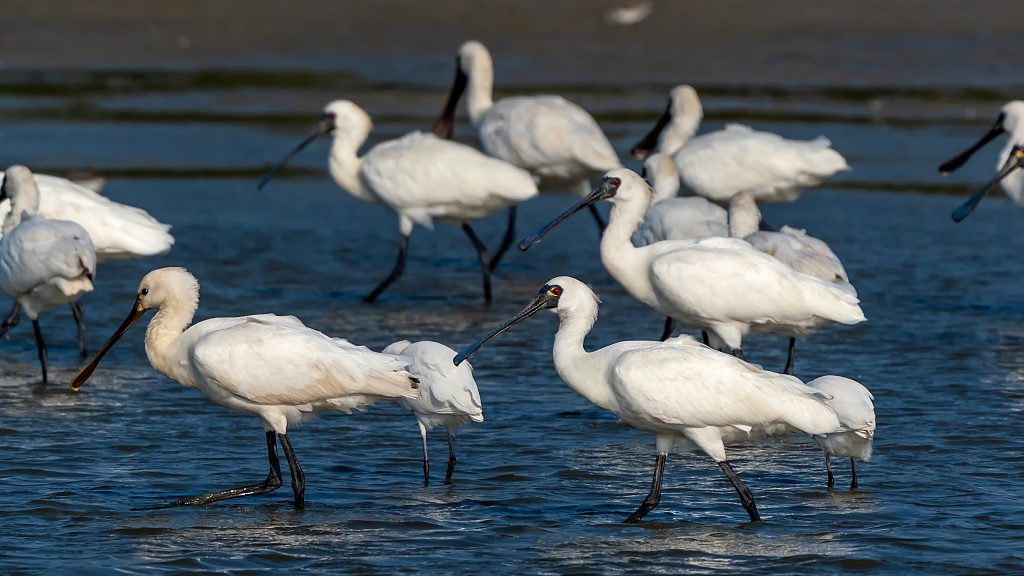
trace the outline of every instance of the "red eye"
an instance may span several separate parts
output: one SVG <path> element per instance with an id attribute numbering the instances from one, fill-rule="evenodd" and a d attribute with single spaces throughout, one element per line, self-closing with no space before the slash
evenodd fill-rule
<path id="1" fill-rule="evenodd" d="M 552 286 L 548 291 L 549 294 L 555 296 L 560 296 L 562 292 L 561 288 L 557 286 Z"/>
<path id="2" fill-rule="evenodd" d="M 619 178 L 615 178 L 612 182 L 615 187 L 616 185 L 616 187 L 621 185 L 621 181 Z"/>

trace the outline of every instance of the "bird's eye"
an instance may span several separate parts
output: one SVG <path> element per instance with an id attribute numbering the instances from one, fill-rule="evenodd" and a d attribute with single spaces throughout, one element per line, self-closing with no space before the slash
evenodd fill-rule
<path id="1" fill-rule="evenodd" d="M 560 296 L 562 292 L 561 288 L 557 286 L 552 286 L 554 287 L 549 288 L 548 293 L 549 295 L 556 296 Z"/>
<path id="2" fill-rule="evenodd" d="M 140 294 L 144 296 L 148 294 L 149 292 L 148 288 L 143 288 L 140 292 Z"/>
<path id="3" fill-rule="evenodd" d="M 619 178 L 615 178 L 612 180 L 612 184 L 616 187 L 621 185 L 621 181 Z"/>

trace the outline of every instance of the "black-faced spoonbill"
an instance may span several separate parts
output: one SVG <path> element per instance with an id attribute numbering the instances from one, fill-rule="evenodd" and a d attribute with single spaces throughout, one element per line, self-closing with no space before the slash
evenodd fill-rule
<path id="1" fill-rule="evenodd" d="M 639 159 L 656 150 L 673 158 L 685 189 L 724 206 L 738 191 L 750 191 L 759 202 L 790 202 L 799 197 L 805 189 L 819 185 L 837 173 L 851 169 L 844 158 L 830 147 L 830 141 L 822 135 L 811 141 L 788 140 L 772 133 L 757 131 L 739 124 L 729 124 L 724 129 L 694 137 L 704 113 L 695 89 L 682 84 L 671 91 L 668 107 L 656 126 L 631 151 Z"/>
<path id="2" fill-rule="evenodd" d="M 873 402 L 874 397 L 868 389 L 856 381 L 838 376 L 822 376 L 808 383 L 808 385 L 828 395 L 825 403 L 836 412 L 841 428 L 836 432 L 812 436 L 824 452 L 828 475 L 827 486 L 832 487 L 834 483 L 830 457 L 833 455 L 849 457 L 851 462 L 851 490 L 858 487 L 854 460 L 868 461 L 871 457 L 874 433 L 876 426 Z"/>
<path id="3" fill-rule="evenodd" d="M 418 397 L 417 383 L 400 358 L 356 346 L 343 339 L 333 338 L 307 327 L 295 317 L 266 314 L 232 318 L 212 318 L 189 327 L 199 302 L 199 283 L 185 268 L 163 268 L 150 272 L 141 280 L 130 314 L 94 358 L 72 379 L 71 388 L 76 391 L 86 382 L 109 349 L 148 310 L 157 309 L 146 331 L 146 354 L 155 371 L 184 385 L 201 391 L 214 402 L 233 411 L 257 415 L 264 426 L 271 473 L 259 484 L 183 498 L 170 505 L 203 505 L 230 498 L 270 492 L 283 485 L 275 436 L 279 439 L 290 468 L 295 507 L 304 505 L 305 478 L 287 436 L 287 424 L 299 422 L 307 414 L 328 411 L 350 412 L 382 400 Z"/>
<path id="4" fill-rule="evenodd" d="M 449 484 L 456 465 L 452 438 L 458 428 L 470 422 L 482 422 L 484 418 L 480 395 L 469 363 L 454 366 L 452 361 L 456 354 L 454 350 L 440 343 L 428 341 L 415 342 L 401 341 L 390 345 L 381 352 L 409 358 L 408 369 L 418 380 L 420 392 L 419 398 L 402 398 L 398 400 L 399 404 L 413 412 L 419 425 L 423 444 L 423 460 L 424 486 L 429 484 L 429 463 L 427 445 L 427 432 L 438 425 L 446 428 L 449 450 L 449 457 L 444 484 Z"/>
<path id="5" fill-rule="evenodd" d="M 530 171 L 541 179 L 542 190 L 560 191 L 566 185 L 572 186 L 578 196 L 586 196 L 591 190 L 590 180 L 622 165 L 611 144 L 593 117 L 579 106 L 559 96 L 547 95 L 509 97 L 494 103 L 492 97 L 494 67 L 490 53 L 482 43 L 468 40 L 459 48 L 456 58 L 456 77 L 444 111 L 434 124 L 433 132 L 443 138 L 450 138 L 453 131 L 454 115 L 461 96 L 468 86 L 467 109 L 470 120 L 477 131 L 483 150 L 489 155 Z M 592 213 L 603 230 L 604 224 L 600 214 L 592 207 Z M 513 213 L 510 222 L 515 222 Z"/>
<path id="6" fill-rule="evenodd" d="M 398 139 L 382 142 L 359 158 L 358 151 L 372 130 L 372 120 L 366 112 L 352 102 L 340 100 L 328 104 L 314 132 L 283 159 L 259 184 L 260 189 L 296 154 L 318 137 L 333 134 L 329 166 L 331 175 L 338 185 L 357 198 L 373 203 L 383 203 L 398 214 L 401 237 L 398 259 L 390 275 L 364 300 L 371 303 L 404 273 L 408 251 L 408 241 L 415 223 L 432 229 L 434 220 L 461 226 L 477 250 L 482 272 L 485 300 L 489 304 L 492 300 L 490 274 L 493 266 L 513 241 L 514 228 L 510 227 L 496 256 L 492 259 L 486 247 L 470 226 L 471 222 L 538 195 L 536 183 L 526 171 L 486 155 L 469 146 L 439 138 L 429 133 L 413 132 Z"/>
<path id="7" fill-rule="evenodd" d="M 0 326 L 1 337 L 18 323 L 22 307 L 32 322 L 42 369 L 42 382 L 47 383 L 47 351 L 38 321 L 39 313 L 62 305 L 75 303 L 82 294 L 93 290 L 92 282 L 96 269 L 96 254 L 88 232 L 76 222 L 47 218 L 39 213 L 40 198 L 35 179 L 29 169 L 23 166 L 9 167 L 0 189 L 0 199 L 9 198 L 12 207 L 3 223 L 3 235 L 0 239 L 0 288 L 17 302 L 10 316 Z M 72 307 L 75 319 L 79 326 L 79 345 L 84 353 L 84 326 L 77 307 Z"/>
<path id="8" fill-rule="evenodd" d="M 668 317 L 708 332 L 711 345 L 719 350 L 726 344 L 742 359 L 742 338 L 750 332 L 772 332 L 794 337 L 802 337 L 825 325 L 833 323 L 855 324 L 866 320 L 851 287 L 835 284 L 797 272 L 780 261 L 757 250 L 742 239 L 710 237 L 692 240 L 665 241 L 638 248 L 631 243 L 631 235 L 643 220 L 651 199 L 650 187 L 637 174 L 626 168 L 610 171 L 592 194 L 519 245 L 524 251 L 539 242 L 558 224 L 589 205 L 602 200 L 610 201 L 613 206 L 600 246 L 602 262 L 610 274 L 635 298 Z"/>
<path id="9" fill-rule="evenodd" d="M 944 176 L 956 170 L 968 161 L 973 154 L 992 140 L 1004 133 L 1008 133 L 1008 140 L 999 155 L 996 177 L 982 188 L 966 202 L 953 212 L 952 219 L 958 223 L 967 217 L 984 197 L 990 191 L 998 184 L 1003 188 L 1004 192 L 1020 206 L 1024 206 L 1024 172 L 1017 169 L 1024 165 L 1024 101 L 1017 100 L 1006 103 L 996 121 L 989 130 L 979 141 L 963 152 L 940 166 L 939 171 Z"/>
<path id="10" fill-rule="evenodd" d="M 822 400 L 822 394 L 793 377 L 771 373 L 733 357 L 713 350 L 688 338 L 676 338 L 666 342 L 642 341 L 619 342 L 592 352 L 584 350 L 584 339 L 594 325 L 598 312 L 598 297 L 585 284 L 568 276 L 550 279 L 530 305 L 506 323 L 455 357 L 456 364 L 466 360 L 489 340 L 541 310 L 550 309 L 559 315 L 560 323 L 552 352 L 557 373 L 571 389 L 634 427 L 655 434 L 658 455 L 651 490 L 639 508 L 625 522 L 637 522 L 658 505 L 667 455 L 676 444 L 700 448 L 717 462 L 740 496 L 741 503 L 753 522 L 760 519 L 753 496 L 728 463 L 722 437 L 722 428 L 729 427 L 744 430 L 781 423 L 809 434 L 827 434 L 841 429 L 836 414 Z"/>
<path id="11" fill-rule="evenodd" d="M 64 178 L 42 174 L 33 174 L 39 198 L 38 213 L 48 219 L 75 222 L 85 229 L 92 241 L 97 265 L 112 260 L 151 256 L 169 251 L 175 240 L 169 233 L 170 226 L 159 222 L 144 210 L 114 202 L 81 184 Z M 81 359 L 87 358 L 83 306 L 76 299 L 70 305 L 78 330 L 78 336 Z M 17 324 L 20 319 L 21 305 L 17 300 L 3 325 L 9 327 Z M 11 201 L 3 198 L 0 202 L 0 222 L 11 212 Z M 92 184 L 102 187 L 103 179 L 93 179 Z M 0 172 L 0 179 L 5 178 L 4 174 Z"/>

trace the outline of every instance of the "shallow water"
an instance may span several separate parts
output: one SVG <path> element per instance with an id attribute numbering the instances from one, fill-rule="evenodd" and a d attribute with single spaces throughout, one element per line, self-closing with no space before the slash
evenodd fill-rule
<path id="1" fill-rule="evenodd" d="M 43 317 L 54 383 L 40 385 L 35 346 L 27 321 L 0 343 L 0 526 L 0 573 L 275 573 L 293 569 L 317 573 L 724 573 L 1019 574 L 1024 568 L 1021 482 L 1024 478 L 1024 304 L 1019 283 L 1024 270 L 1014 239 L 1024 232 L 1022 212 L 1002 197 L 986 200 L 966 222 L 954 226 L 948 215 L 993 170 L 994 147 L 949 179 L 939 178 L 935 167 L 982 133 L 1008 95 L 1000 68 L 987 77 L 969 66 L 939 90 L 894 89 L 892 84 L 778 86 L 753 78 L 740 87 L 705 78 L 706 131 L 735 120 L 798 139 L 826 133 L 855 169 L 792 204 L 763 207 L 768 222 L 805 228 L 833 245 L 858 288 L 869 323 L 824 329 L 797 347 L 797 376 L 838 374 L 858 379 L 875 393 L 878 424 L 873 460 L 858 466 L 860 490 L 849 491 L 849 463 L 836 460 L 837 487 L 826 490 L 823 458 L 813 442 L 802 437 L 730 447 L 730 460 L 756 497 L 764 522 L 749 524 L 733 490 L 709 457 L 677 452 L 669 458 L 661 505 L 639 526 L 620 525 L 647 493 L 654 462 L 653 437 L 625 426 L 568 389 L 555 374 L 549 353 L 557 320 L 543 314 L 502 335 L 473 359 L 487 420 L 459 431 L 454 484 L 442 486 L 446 445 L 439 429 L 431 435 L 434 484 L 422 487 L 419 433 L 412 416 L 387 402 L 352 416 L 325 413 L 289 433 L 307 477 L 306 509 L 295 511 L 288 486 L 275 493 L 191 509 L 152 510 L 177 497 L 258 481 L 266 474 L 265 443 L 258 419 L 229 412 L 156 373 L 146 363 L 141 325 L 129 332 L 79 394 L 65 385 L 79 368 L 70 311 L 57 310 Z M 433 339 L 461 349 L 522 308 L 551 276 L 571 275 L 590 283 L 604 301 L 588 347 L 659 336 L 663 319 L 628 297 L 599 264 L 594 225 L 585 215 L 570 221 L 527 254 L 510 253 L 498 271 L 494 306 L 483 309 L 475 254 L 459 229 L 415 230 L 407 274 L 372 307 L 360 301 L 391 267 L 397 246 L 396 217 L 338 191 L 325 172 L 326 141 L 312 146 L 268 189 L 255 191 L 259 176 L 308 130 L 324 102 L 341 95 L 366 107 L 375 118 L 374 142 L 428 126 L 443 102 L 450 61 L 423 54 L 394 57 L 379 68 L 323 72 L 197 73 L 160 68 L 140 78 L 115 71 L 42 75 L 0 72 L 0 143 L 6 160 L 61 173 L 90 167 L 110 177 L 104 193 L 173 224 L 177 243 L 169 255 L 101 266 L 95 291 L 84 298 L 92 350 L 106 340 L 128 311 L 140 277 L 157 266 L 185 265 L 202 284 L 198 319 L 254 313 L 294 314 L 314 328 L 378 349 L 398 339 Z M 558 91 L 592 110 L 622 156 L 656 119 L 674 78 L 647 69 L 649 82 L 635 87 L 581 72 L 571 85 L 556 82 L 564 64 L 529 66 L 530 45 L 503 46 L 515 54 L 503 92 Z M 519 231 L 524 237 L 570 204 L 568 196 L 545 196 L 522 205 Z M 761 334 L 744 347 L 750 360 L 777 370 L 784 366 L 785 339 Z M 503 213 L 475 226 L 490 245 L 501 239 Z M 430 81 L 418 59 L 428 59 L 442 77 Z M 933 41 L 913 35 L 904 49 L 917 50 Z M 471 142 L 468 125 L 459 124 L 456 135 Z M 1002 49 L 999 36 L 983 49 Z"/>

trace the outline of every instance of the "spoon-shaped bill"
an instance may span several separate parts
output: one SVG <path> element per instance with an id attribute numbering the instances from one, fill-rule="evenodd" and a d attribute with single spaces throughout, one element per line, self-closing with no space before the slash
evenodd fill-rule
<path id="1" fill-rule="evenodd" d="M 940 174 L 945 176 L 959 168 L 968 161 L 973 154 L 983 147 L 989 142 L 1004 132 L 1003 123 L 1004 116 L 1002 113 L 995 123 L 985 135 L 977 142 L 965 151 L 941 165 L 939 169 Z"/>
<path id="2" fill-rule="evenodd" d="M 80 371 L 72 380 L 70 386 L 72 390 L 77 391 L 90 377 L 104 356 L 127 330 L 148 310 L 141 305 L 141 296 L 136 299 L 131 312 L 121 325 L 103 347 L 99 351 L 93 359 L 84 367 Z"/>
<path id="3" fill-rule="evenodd" d="M 593 192 L 573 207 L 542 228 L 535 234 L 520 241 L 518 245 L 519 249 L 524 252 L 541 241 L 549 233 L 558 225 L 576 213 L 584 209 L 597 202 L 614 196 L 620 183 L 617 178 L 605 178 Z"/>
<path id="4" fill-rule="evenodd" d="M 644 159 L 656 149 L 658 143 L 658 139 L 663 129 L 668 125 L 672 118 L 671 111 L 672 103 L 670 101 L 665 111 L 658 121 L 654 128 L 639 141 L 631 150 L 631 154 L 638 159 Z"/>
<path id="5" fill-rule="evenodd" d="M 334 128 L 334 115 L 329 113 L 323 115 L 311 134 L 289 153 L 277 164 L 268 173 L 258 184 L 257 189 L 261 189 L 296 155 L 313 141 L 322 136 L 329 134 Z"/>
<path id="6" fill-rule="evenodd" d="M 458 56 L 456 59 L 456 76 L 450 93 L 444 109 L 441 115 L 435 122 L 431 131 L 440 138 L 445 139 L 451 139 L 453 134 L 454 118 L 456 109 L 460 99 L 467 85 L 468 79 L 467 75 L 461 70 L 461 60 Z"/>
<path id="7" fill-rule="evenodd" d="M 991 190 L 1003 179 L 1016 169 L 1021 168 L 1024 164 L 1024 148 L 1021 146 L 1015 146 L 1011 151 L 1006 162 L 997 174 L 995 178 L 988 183 L 968 200 L 953 212 L 952 217 L 955 222 L 960 222 L 973 212 L 976 207 L 987 194 Z"/>
<path id="8" fill-rule="evenodd" d="M 558 295 L 553 293 L 549 287 L 545 286 L 540 293 L 529 305 L 516 315 L 498 328 L 472 345 L 462 351 L 453 358 L 453 362 L 457 366 L 472 356 L 480 348 L 489 341 L 503 332 L 542 310 L 556 307 L 558 303 Z"/>

